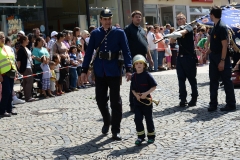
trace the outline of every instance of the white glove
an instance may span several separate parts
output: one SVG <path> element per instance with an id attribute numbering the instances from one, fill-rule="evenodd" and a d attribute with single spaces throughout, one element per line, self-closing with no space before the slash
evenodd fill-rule
<path id="1" fill-rule="evenodd" d="M 171 38 L 176 39 L 182 37 L 182 34 L 179 32 L 173 32 L 173 33 L 165 35 L 164 38 Z"/>

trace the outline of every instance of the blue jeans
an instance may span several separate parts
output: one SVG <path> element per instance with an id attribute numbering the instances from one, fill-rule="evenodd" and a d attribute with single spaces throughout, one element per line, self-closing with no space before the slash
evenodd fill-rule
<path id="1" fill-rule="evenodd" d="M 12 103 L 11 105 L 12 99 L 12 95 L 14 80 L 13 78 L 9 78 L 8 76 L 1 76 L 3 77 L 2 88 L 2 98 L 0 104 L 0 113 L 1 115 L 5 113 L 6 112 L 11 113 L 12 111 Z"/>
<path id="2" fill-rule="evenodd" d="M 78 76 L 77 73 L 77 69 L 75 68 L 71 68 L 69 69 L 70 77 L 70 87 L 72 88 L 76 88 L 77 86 L 77 80 Z"/>
<path id="3" fill-rule="evenodd" d="M 158 53 L 156 49 L 154 50 L 150 50 L 151 54 L 154 64 L 154 71 L 157 71 L 158 67 Z M 153 67 L 152 65 L 151 67 Z"/>
<path id="4" fill-rule="evenodd" d="M 165 55 L 165 51 L 158 51 L 158 66 L 162 66 L 163 64 L 163 59 Z"/>

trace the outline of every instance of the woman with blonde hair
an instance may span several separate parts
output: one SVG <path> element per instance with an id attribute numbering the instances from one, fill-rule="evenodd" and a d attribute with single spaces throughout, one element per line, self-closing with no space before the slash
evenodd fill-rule
<path id="1" fill-rule="evenodd" d="M 86 54 L 87 47 L 88 43 L 87 45 L 86 38 L 90 37 L 89 36 L 89 32 L 87 30 L 83 30 L 82 32 L 81 30 L 81 36 L 80 43 L 82 46 L 82 52 L 83 50 Z"/>

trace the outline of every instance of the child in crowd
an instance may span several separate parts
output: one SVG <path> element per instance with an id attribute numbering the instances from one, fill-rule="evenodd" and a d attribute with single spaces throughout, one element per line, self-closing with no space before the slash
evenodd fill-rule
<path id="1" fill-rule="evenodd" d="M 55 84 L 56 86 L 56 75 L 54 70 L 55 68 L 55 64 L 56 66 L 55 62 L 51 61 L 50 60 L 49 65 L 51 74 L 50 81 L 50 88 L 52 93 L 54 93 L 56 89 Z"/>
<path id="2" fill-rule="evenodd" d="M 168 39 L 165 39 L 165 56 L 167 65 L 167 69 L 170 70 L 171 70 L 171 58 L 172 54 L 170 44 L 169 46 L 170 42 Z"/>
<path id="3" fill-rule="evenodd" d="M 77 86 L 77 77 L 78 79 L 77 71 L 77 67 L 79 64 L 79 62 L 77 60 L 77 55 L 76 57 L 77 51 L 77 47 L 73 45 L 73 46 L 70 47 L 69 52 L 70 61 L 71 67 L 69 68 L 70 78 L 70 82 L 71 80 L 70 85 L 72 90 L 74 91 L 78 91 Z"/>
<path id="4" fill-rule="evenodd" d="M 145 58 L 141 55 L 135 55 L 133 59 L 133 66 L 136 70 L 136 71 L 132 76 L 131 82 L 132 90 L 133 93 L 136 98 L 134 99 L 135 109 L 135 119 L 134 119 L 136 127 L 138 138 L 135 142 L 136 145 L 141 145 L 142 143 L 145 139 L 145 132 L 143 122 L 143 117 L 145 117 L 147 126 L 148 133 L 147 135 L 148 139 L 148 143 L 154 143 L 155 139 L 155 129 L 153 121 L 152 113 L 153 105 L 145 105 L 149 103 L 149 102 L 146 98 L 146 97 L 151 98 L 151 97 L 150 93 L 154 91 L 156 88 L 157 84 L 153 77 L 146 71 L 147 69 L 147 63 Z"/>
<path id="5" fill-rule="evenodd" d="M 59 97 L 61 94 L 64 94 L 64 92 L 62 92 L 62 85 L 58 83 L 58 82 L 60 78 L 60 72 L 59 68 L 61 67 L 60 63 L 60 59 L 61 59 L 59 55 L 60 54 L 54 54 L 52 58 L 53 62 L 55 62 L 55 69 L 54 69 L 56 76 L 56 82 L 55 80 L 56 84 L 56 93 Z"/>
<path id="6" fill-rule="evenodd" d="M 80 44 L 78 45 L 77 46 L 77 53 L 76 58 L 77 56 L 77 62 L 78 60 L 79 64 L 77 67 L 77 71 L 78 77 L 77 84 L 78 88 L 77 86 L 78 89 L 85 88 L 86 88 L 86 87 L 81 80 L 81 72 L 83 59 L 82 50 L 81 52 L 82 48 L 82 45 Z"/>
<path id="7" fill-rule="evenodd" d="M 48 64 L 49 60 L 46 56 L 42 56 L 41 58 L 41 62 L 42 62 L 40 66 L 43 72 L 42 77 L 42 92 L 45 98 L 49 98 L 48 97 L 46 93 L 47 90 L 49 96 L 51 97 L 55 97 L 54 96 L 51 92 L 50 87 L 50 80 L 51 74 L 50 69 Z"/>

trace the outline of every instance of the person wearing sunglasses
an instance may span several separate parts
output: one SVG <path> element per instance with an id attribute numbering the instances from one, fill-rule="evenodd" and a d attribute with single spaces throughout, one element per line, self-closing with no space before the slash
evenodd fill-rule
<path id="1" fill-rule="evenodd" d="M 192 26 L 186 24 L 186 17 L 183 13 L 179 13 L 177 16 L 177 23 L 179 27 L 180 28 L 176 31 L 170 34 L 165 35 L 164 38 L 170 38 L 177 39 L 177 40 L 179 47 L 179 52 L 177 58 L 177 63 L 176 67 L 179 85 L 179 96 L 180 102 L 179 107 L 184 107 L 188 105 L 189 107 L 194 106 L 196 105 L 197 101 L 198 93 L 197 84 L 196 73 L 197 75 L 196 55 L 194 51 L 193 30 Z M 187 101 L 186 78 L 189 82 L 190 83 L 192 92 L 191 97 L 192 97 L 189 103 Z"/>

